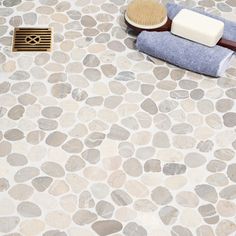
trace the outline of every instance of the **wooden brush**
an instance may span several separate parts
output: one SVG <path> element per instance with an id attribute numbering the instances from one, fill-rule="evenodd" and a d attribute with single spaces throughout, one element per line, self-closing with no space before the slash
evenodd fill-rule
<path id="1" fill-rule="evenodd" d="M 124 18 L 125 18 L 125 22 L 129 28 L 131 28 L 134 32 L 134 33 L 138 34 L 143 31 L 172 31 L 172 20 L 167 17 L 167 10 L 164 5 L 160 4 L 157 0 L 133 0 L 127 7 Z M 231 41 L 221 38 L 216 44 L 230 49 L 236 51 L 236 42 Z M 183 35 L 178 35 L 184 38 L 186 37 Z M 191 15 L 189 19 L 189 25 L 191 21 L 190 22 Z M 197 40 L 192 41 L 198 42 Z M 190 27 L 191 29 L 191 24 Z"/>
<path id="2" fill-rule="evenodd" d="M 158 0 L 133 0 L 127 7 L 127 9 L 125 13 L 125 21 L 127 25 L 137 33 L 139 33 L 144 30 L 151 31 L 170 31 L 171 26 L 171 22 L 168 18 L 167 15 L 167 11 L 164 5 L 161 4 L 156 1 Z"/>

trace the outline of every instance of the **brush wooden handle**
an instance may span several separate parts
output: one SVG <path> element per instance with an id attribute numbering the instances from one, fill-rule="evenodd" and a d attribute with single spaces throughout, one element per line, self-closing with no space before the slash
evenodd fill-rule
<path id="1" fill-rule="evenodd" d="M 167 17 L 167 22 L 162 26 L 154 30 L 157 31 L 159 32 L 160 31 L 171 31 L 172 20 L 168 18 Z"/>
<path id="2" fill-rule="evenodd" d="M 217 44 L 218 45 L 224 47 L 225 47 L 234 51 L 236 51 L 236 42 L 225 39 L 223 39 L 223 38 L 219 40 Z"/>

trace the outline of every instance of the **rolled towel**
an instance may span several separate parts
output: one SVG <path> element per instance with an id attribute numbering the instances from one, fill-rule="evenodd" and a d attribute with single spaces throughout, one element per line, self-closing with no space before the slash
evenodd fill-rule
<path id="1" fill-rule="evenodd" d="M 174 35 L 169 32 L 151 32 L 143 31 L 138 35 L 136 45 L 138 50 L 152 56 L 168 62 L 175 65 L 185 69 L 190 70 L 202 74 L 208 75 L 214 77 L 218 77 L 222 75 L 226 69 L 232 56 L 234 52 L 226 48 L 218 46 L 213 47 L 209 47 L 190 41 Z"/>
<path id="2" fill-rule="evenodd" d="M 236 22 L 231 21 L 215 15 L 210 14 L 202 10 L 194 9 L 187 8 L 177 4 L 173 3 L 167 3 L 166 7 L 167 7 L 168 16 L 171 20 L 177 15 L 179 11 L 185 8 L 188 9 L 195 11 L 202 14 L 219 20 L 223 22 L 224 24 L 224 31 L 223 36 L 222 38 L 236 42 Z"/>

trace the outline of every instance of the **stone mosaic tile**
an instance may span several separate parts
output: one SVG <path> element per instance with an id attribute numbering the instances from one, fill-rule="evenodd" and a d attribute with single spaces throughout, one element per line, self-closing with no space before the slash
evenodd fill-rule
<path id="1" fill-rule="evenodd" d="M 122 17 L 127 1 L 123 0 L 0 0 L 0 235 L 9 236 L 32 236 L 36 235 L 49 236 L 107 236 L 232 236 L 236 234 L 236 107 L 236 58 L 231 66 L 221 78 L 215 79 L 189 72 L 143 54 L 135 50 L 135 38 L 125 25 Z M 11 53 L 13 29 L 20 26 L 33 27 L 41 26 L 54 28 L 54 41 L 52 53 Z M 186 6 L 194 7 L 235 20 L 236 12 L 236 0 L 187 0 L 178 2 Z M 162 0 L 164 4 L 170 0 Z"/>

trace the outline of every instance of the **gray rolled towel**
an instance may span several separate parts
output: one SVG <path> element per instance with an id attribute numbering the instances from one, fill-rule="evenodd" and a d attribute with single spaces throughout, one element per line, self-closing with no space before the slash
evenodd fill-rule
<path id="1" fill-rule="evenodd" d="M 188 9 L 198 12 L 202 14 L 219 20 L 223 22 L 224 24 L 224 31 L 223 36 L 222 38 L 236 42 L 236 22 L 231 21 L 215 15 L 210 14 L 202 10 L 193 9 L 187 8 Z M 166 7 L 167 7 L 168 16 L 171 20 L 177 15 L 179 11 L 186 8 L 177 4 L 171 3 L 167 3 Z"/>
<path id="2" fill-rule="evenodd" d="M 136 45 L 137 49 L 147 54 L 188 70 L 207 75 L 214 77 L 218 77 L 222 75 L 226 69 L 232 56 L 234 52 L 226 48 L 218 46 L 212 47 L 208 47 L 182 38 L 174 35 L 169 32 L 151 32 L 143 31 L 138 35 Z"/>

